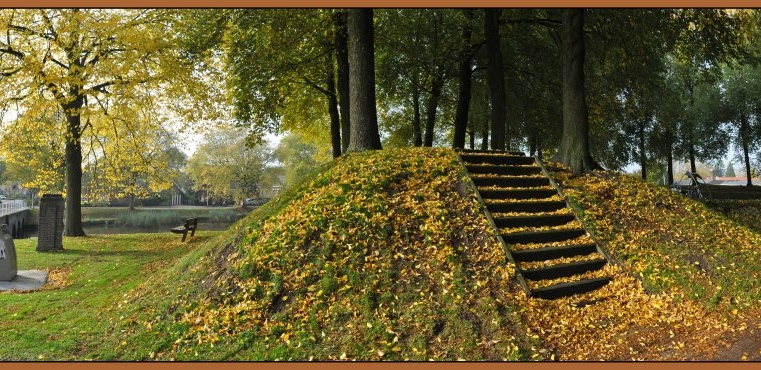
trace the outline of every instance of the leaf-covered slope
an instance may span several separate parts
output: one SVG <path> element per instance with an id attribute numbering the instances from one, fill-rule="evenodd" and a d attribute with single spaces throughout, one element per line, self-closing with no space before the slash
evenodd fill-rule
<path id="1" fill-rule="evenodd" d="M 442 149 L 404 149 L 347 155 L 288 195 L 290 202 L 280 202 L 267 218 L 249 225 L 237 249 L 228 258 L 232 273 L 214 282 L 215 288 L 199 304 L 181 315 L 185 331 L 176 339 L 173 351 L 162 356 L 189 359 L 216 356 L 213 346 L 225 346 L 230 359 L 327 360 L 331 359 L 390 360 L 464 359 L 473 360 L 521 359 L 532 351 L 530 342 L 505 294 L 509 294 L 512 274 L 508 269 L 504 252 L 469 189 L 461 182 L 463 174 L 454 152 Z"/>
<path id="2" fill-rule="evenodd" d="M 518 307 L 527 326 L 562 360 L 622 360 L 637 359 L 660 360 L 711 360 L 719 358 L 737 360 L 758 355 L 756 346 L 752 351 L 726 352 L 738 338 L 755 335 L 759 321 L 753 317 L 759 312 L 757 301 L 761 296 L 761 282 L 758 278 L 761 265 L 757 259 L 761 246 L 761 236 L 742 227 L 707 209 L 701 204 L 670 191 L 627 176 L 606 174 L 588 175 L 571 179 L 562 172 L 557 175 L 587 230 L 592 232 L 617 263 L 604 267 L 613 279 L 610 284 L 592 293 L 551 301 L 528 299 L 516 294 Z"/>
<path id="3" fill-rule="evenodd" d="M 618 262 L 604 267 L 613 281 L 592 293 L 552 300 L 528 298 L 515 284 L 513 271 L 465 181 L 454 152 L 441 149 L 407 149 L 355 154 L 339 159 L 301 185 L 251 214 L 221 239 L 199 247 L 178 264 L 133 293 L 135 312 L 125 314 L 118 331 L 124 333 L 123 359 L 238 360 L 284 359 L 289 360 L 559 359 L 564 360 L 697 360 L 759 358 L 753 339 L 760 324 L 757 300 L 761 298 L 760 265 L 756 260 L 761 237 L 686 198 L 631 178 L 606 174 L 569 179 L 562 173 L 556 174 L 582 222 Z"/>
<path id="4" fill-rule="evenodd" d="M 663 187 L 653 186 L 628 176 L 615 176 L 604 181 L 588 176 L 569 182 L 573 188 L 569 194 L 584 208 L 584 217 L 591 221 L 597 235 L 620 260 L 642 278 L 645 287 L 652 292 L 666 292 L 678 289 L 683 291 L 687 298 L 710 305 L 724 304 L 745 305 L 756 303 L 761 297 L 761 266 L 758 261 L 761 253 L 761 236 L 707 208 L 701 203 L 674 193 Z"/>

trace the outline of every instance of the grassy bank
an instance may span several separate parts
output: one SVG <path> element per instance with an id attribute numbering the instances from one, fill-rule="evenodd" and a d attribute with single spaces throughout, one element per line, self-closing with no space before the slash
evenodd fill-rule
<path id="1" fill-rule="evenodd" d="M 199 222 L 226 223 L 231 223 L 241 218 L 246 213 L 227 208 L 223 209 L 197 208 L 159 209 L 143 208 L 139 208 L 131 211 L 127 208 L 115 207 L 102 208 L 95 207 L 93 208 L 83 208 L 83 222 L 89 224 L 93 225 L 107 222 L 109 225 L 125 227 L 148 227 L 153 226 L 168 227 L 175 226 L 182 223 L 186 218 L 195 217 L 199 218 Z"/>
<path id="2" fill-rule="evenodd" d="M 201 223 L 233 223 L 249 213 L 251 209 L 194 207 L 182 208 L 138 208 L 130 211 L 128 207 L 82 207 L 82 221 L 85 226 L 110 226 L 138 228 L 151 227 L 165 228 L 180 225 L 186 218 L 197 217 Z M 30 209 L 29 225 L 37 225 L 39 209 Z"/>
<path id="3" fill-rule="evenodd" d="M 188 243 L 180 243 L 178 237 L 171 233 L 91 236 L 83 238 L 63 238 L 65 251 L 61 252 L 40 253 L 35 251 L 37 239 L 20 239 L 15 241 L 19 270 L 40 269 L 50 271 L 49 280 L 41 291 L 22 293 L 0 291 L 0 304 L 3 308 L 4 318 L 0 323 L 0 360 L 58 360 L 115 359 L 118 348 L 128 345 L 121 343 L 119 333 L 115 331 L 115 323 L 119 322 L 120 310 L 129 303 L 124 297 L 137 286 L 173 264 L 190 250 L 210 239 L 217 233 L 206 231 L 199 234 Z"/>
<path id="4" fill-rule="evenodd" d="M 575 178 L 557 172 L 577 215 L 615 261 L 605 267 L 613 282 L 595 292 L 550 301 L 526 297 L 514 281 L 514 272 L 469 187 L 453 151 L 441 149 L 379 150 L 343 157 L 315 171 L 314 175 L 245 217 L 224 233 L 203 232 L 186 245 L 170 233 L 102 236 L 64 240 L 65 253 L 34 253 L 33 240 L 18 240 L 21 269 L 52 269 L 53 283 L 39 293 L 0 293 L 0 305 L 9 309 L 11 320 L 0 321 L 0 345 L 0 359 L 59 360 L 84 359 L 117 360 L 416 360 L 670 360 L 759 359 L 755 330 L 761 326 L 761 288 L 760 235 L 695 201 L 629 177 L 602 173 Z"/>
<path id="5" fill-rule="evenodd" d="M 133 334 L 127 340 L 136 343 L 153 336 L 168 337 L 172 347 L 157 347 L 125 356 L 165 359 L 280 360 L 429 360 L 477 360 L 528 359 L 538 355 L 538 341 L 528 335 L 505 295 L 510 292 L 510 274 L 502 249 L 497 243 L 474 197 L 461 185 L 461 169 L 451 150 L 397 150 L 351 155 L 338 160 L 300 186 L 263 207 L 242 222 L 238 241 L 232 235 L 226 245 L 211 248 L 197 264 L 182 270 L 184 280 L 197 282 L 184 288 L 182 297 L 172 303 L 168 312 L 139 308 L 130 320 L 144 323 L 122 329 Z M 156 294 L 169 287 L 160 286 L 137 292 L 139 305 L 149 306 Z M 208 271 L 220 271 L 204 278 Z M 173 321 L 154 317 L 174 317 Z"/>

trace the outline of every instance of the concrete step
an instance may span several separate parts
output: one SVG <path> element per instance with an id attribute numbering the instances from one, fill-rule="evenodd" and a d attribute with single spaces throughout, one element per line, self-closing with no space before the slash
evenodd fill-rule
<path id="1" fill-rule="evenodd" d="M 523 262 L 541 261 L 565 257 L 570 257 L 582 255 L 588 255 L 597 251 L 596 245 L 592 243 L 587 244 L 571 245 L 555 247 L 548 247 L 511 251 L 511 254 L 516 261 Z"/>
<path id="2" fill-rule="evenodd" d="M 511 155 L 501 155 L 479 154 L 475 153 L 471 154 L 466 154 L 464 153 L 460 155 L 464 162 L 471 164 L 481 164 L 486 163 L 494 165 L 530 165 L 534 164 L 534 159 L 531 157 Z"/>
<path id="3" fill-rule="evenodd" d="M 522 216 L 502 217 L 494 218 L 494 222 L 498 228 L 534 227 L 553 226 L 558 226 L 566 224 L 576 219 L 573 214 L 554 214 L 552 215 Z"/>
<path id="4" fill-rule="evenodd" d="M 465 166 L 470 174 L 483 174 L 506 175 L 518 176 L 529 175 L 534 175 L 541 174 L 541 168 L 537 166 L 507 166 L 483 165 L 470 164 Z"/>
<path id="5" fill-rule="evenodd" d="M 503 241 L 508 244 L 550 243 L 553 242 L 560 242 L 574 239 L 586 234 L 585 230 L 581 228 L 576 228 L 572 229 L 562 229 L 538 231 L 514 233 L 502 234 Z"/>
<path id="6" fill-rule="evenodd" d="M 526 156 L 525 152 L 517 151 L 507 151 L 491 150 L 457 149 L 456 151 L 461 154 L 500 154 L 518 156 Z"/>
<path id="7" fill-rule="evenodd" d="M 526 279 L 533 280 L 540 280 L 553 279 L 585 273 L 585 272 L 597 270 L 603 267 L 606 263 L 606 259 L 594 259 L 596 260 L 583 261 L 561 264 L 538 268 L 522 270 L 521 273 Z"/>
<path id="8" fill-rule="evenodd" d="M 531 290 L 531 297 L 547 299 L 554 299 L 577 294 L 580 294 L 595 290 L 609 283 L 611 279 L 608 277 L 600 277 L 602 278 L 585 279 L 571 282 L 567 282 L 541 288 Z"/>
<path id="9" fill-rule="evenodd" d="M 498 186 L 501 187 L 538 187 L 551 185 L 549 179 L 545 177 L 518 177 L 504 176 L 502 177 L 492 177 L 484 178 L 472 177 L 474 184 L 478 187 Z"/>
<path id="10" fill-rule="evenodd" d="M 501 203 L 484 200 L 487 209 L 492 213 L 526 212 L 527 213 L 532 212 L 536 213 L 557 211 L 566 207 L 566 203 L 563 201 L 541 201 L 521 202 Z"/>
<path id="11" fill-rule="evenodd" d="M 558 194 L 555 189 L 547 188 L 524 188 L 522 189 L 514 189 L 504 190 L 500 189 L 490 190 L 483 190 L 479 189 L 479 192 L 483 200 L 490 199 L 542 199 L 549 198 Z"/>

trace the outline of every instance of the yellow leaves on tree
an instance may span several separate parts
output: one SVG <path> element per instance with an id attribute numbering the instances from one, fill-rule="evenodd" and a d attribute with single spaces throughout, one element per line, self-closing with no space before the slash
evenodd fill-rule
<path id="1" fill-rule="evenodd" d="M 194 122 L 215 118 L 225 110 L 212 104 L 221 100 L 221 89 L 212 83 L 221 80 L 215 70 L 204 64 L 203 70 L 182 55 L 174 27 L 179 12 L 163 9 L 5 9 L 0 12 L 0 31 L 4 35 L 0 58 L 3 87 L 0 91 L 0 106 L 7 114 L 4 118 L 3 140 L 17 145 L 2 147 L 9 162 L 23 163 L 25 150 L 13 151 L 8 148 L 33 148 L 34 143 L 49 143 L 51 160 L 29 161 L 27 166 L 34 175 L 29 177 L 28 186 L 47 189 L 52 186 L 45 181 L 50 162 L 66 163 L 67 232 L 78 233 L 72 216 L 79 215 L 83 163 L 99 162 L 111 155 L 120 158 L 110 158 L 111 173 L 102 178 L 114 184 L 133 177 L 134 172 L 149 176 L 166 171 L 166 166 L 159 168 L 163 161 L 147 159 L 157 136 L 166 138 L 170 132 L 185 130 L 186 126 L 173 123 L 183 119 Z"/>

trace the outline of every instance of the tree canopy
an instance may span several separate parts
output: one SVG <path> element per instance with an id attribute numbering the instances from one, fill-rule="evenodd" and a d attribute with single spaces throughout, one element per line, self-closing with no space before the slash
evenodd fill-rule
<path id="1" fill-rule="evenodd" d="M 105 156 L 112 161 L 111 169 L 119 168 L 119 172 L 146 172 L 146 162 L 156 165 L 162 162 L 147 160 L 147 150 L 152 144 L 150 137 L 165 130 L 182 130 L 182 125 L 172 126 L 172 120 L 190 119 L 198 121 L 214 117 L 222 112 L 212 103 L 214 94 L 221 91 L 208 83 L 214 80 L 213 69 L 186 58 L 179 47 L 178 33 L 173 31 L 179 12 L 157 9 L 4 9 L 0 14 L 0 81 L 4 87 L 0 93 L 0 106 L 7 117 L 2 139 L 8 143 L 4 149 L 26 146 L 27 150 L 4 152 L 10 162 L 21 161 L 13 157 L 27 154 L 30 142 L 46 143 L 49 147 L 45 155 L 51 157 L 38 162 L 37 187 L 48 189 L 56 182 L 52 176 L 59 167 L 65 166 L 65 188 L 66 198 L 65 234 L 73 236 L 85 235 L 81 224 L 81 196 L 83 158 Z"/>
<path id="2" fill-rule="evenodd" d="M 396 146 L 445 145 L 517 150 L 554 158 L 581 173 L 597 166 L 614 170 L 638 163 L 643 178 L 650 178 L 648 169 L 667 172 L 667 182 L 673 181 L 674 162 L 688 161 L 694 171 L 697 161 L 715 163 L 733 150 L 740 152 L 746 173 L 754 170 L 761 135 L 756 104 L 761 56 L 759 29 L 761 18 L 756 10 L 692 9 L 378 9 L 374 10 L 302 9 L 8 9 L 0 11 L 0 69 L 3 151 L 9 170 L 29 187 L 47 191 L 64 191 L 67 196 L 67 235 L 82 235 L 79 211 L 83 174 L 102 176 L 98 186 L 120 187 L 124 194 L 169 187 L 180 166 L 170 171 L 170 152 L 181 146 L 175 133 L 186 129 L 215 131 L 218 119 L 243 129 L 248 147 L 255 147 L 266 133 L 294 132 L 306 141 L 330 143 L 334 158 L 347 152 Z"/>

